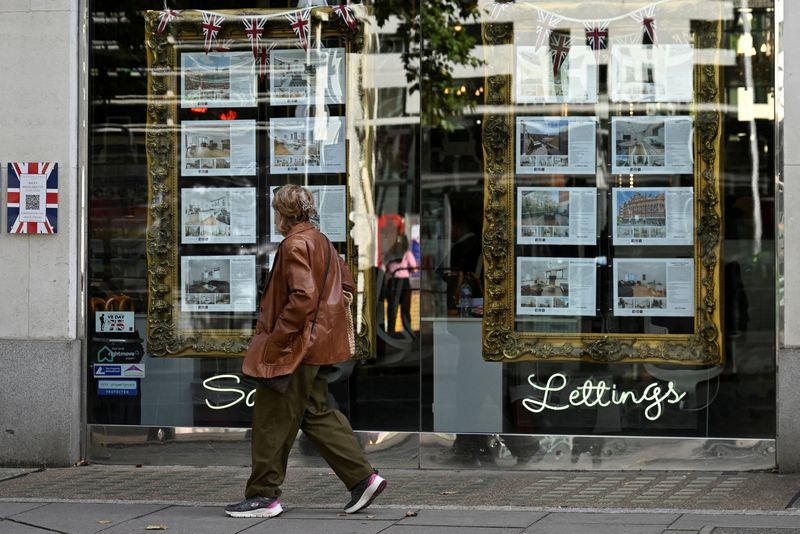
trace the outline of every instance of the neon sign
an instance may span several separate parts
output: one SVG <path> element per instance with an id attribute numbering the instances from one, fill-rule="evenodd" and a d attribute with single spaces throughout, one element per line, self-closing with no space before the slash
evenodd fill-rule
<path id="1" fill-rule="evenodd" d="M 557 373 L 550 376 L 544 385 L 537 382 L 534 373 L 528 377 L 528 383 L 541 394 L 534 398 L 526 398 L 522 400 L 523 407 L 534 413 L 540 413 L 546 410 L 560 411 L 575 407 L 607 407 L 611 405 L 623 405 L 627 403 L 635 405 L 645 405 L 644 414 L 648 420 L 655 421 L 663 415 L 664 404 L 679 404 L 685 397 L 687 393 L 676 390 L 672 381 L 665 384 L 656 382 L 648 385 L 640 392 L 618 389 L 616 384 L 610 384 L 604 380 L 594 380 L 590 378 L 586 380 L 569 393 L 567 404 L 559 403 L 553 399 L 554 395 L 564 390 L 568 386 L 569 379 L 565 374 Z"/>
<path id="2" fill-rule="evenodd" d="M 644 416 L 651 421 L 656 421 L 663 415 L 665 405 L 679 404 L 688 393 L 677 390 L 672 381 L 665 383 L 659 382 L 649 383 L 642 391 L 622 390 L 615 384 L 602 380 L 587 379 L 570 392 L 566 404 L 555 399 L 556 395 L 566 389 L 570 380 L 565 374 L 557 373 L 550 376 L 544 384 L 537 382 L 534 373 L 528 377 L 528 383 L 539 393 L 534 397 L 529 397 L 522 400 L 523 406 L 531 412 L 539 414 L 547 410 L 558 411 L 583 407 L 589 408 L 628 404 L 644 406 Z M 255 388 L 245 391 L 241 385 L 241 378 L 234 374 L 223 374 L 206 378 L 202 384 L 205 389 L 217 393 L 233 395 L 230 400 L 219 403 L 213 403 L 205 398 L 206 407 L 213 410 L 224 410 L 243 402 L 248 407 L 254 407 Z M 219 382 L 233 380 L 234 385 L 224 385 Z"/>
<path id="3" fill-rule="evenodd" d="M 221 393 L 231 393 L 236 396 L 232 401 L 221 404 L 213 404 L 207 399 L 204 400 L 207 407 L 213 410 L 222 410 L 230 408 L 244 401 L 247 407 L 254 407 L 254 400 L 255 390 L 254 388 L 247 392 L 243 391 L 240 387 L 217 387 L 214 383 L 221 380 L 232 380 L 238 385 L 242 381 L 238 375 L 230 374 L 224 374 L 222 375 L 216 375 L 208 378 L 203 381 L 203 387 L 210 391 Z"/>

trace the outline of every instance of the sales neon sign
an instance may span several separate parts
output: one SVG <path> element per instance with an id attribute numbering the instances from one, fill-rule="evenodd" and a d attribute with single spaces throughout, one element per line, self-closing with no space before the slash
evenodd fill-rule
<path id="1" fill-rule="evenodd" d="M 210 377 L 203 381 L 203 385 L 204 389 L 218 393 L 234 395 L 229 402 L 213 403 L 207 399 L 204 400 L 207 407 L 213 410 L 222 410 L 230 408 L 242 402 L 249 407 L 253 407 L 254 403 L 255 389 L 253 388 L 247 393 L 240 387 L 234 387 L 239 385 L 241 381 L 240 376 L 233 374 L 223 374 Z M 230 381 L 231 379 L 235 385 L 224 387 L 218 383 L 222 381 Z"/>

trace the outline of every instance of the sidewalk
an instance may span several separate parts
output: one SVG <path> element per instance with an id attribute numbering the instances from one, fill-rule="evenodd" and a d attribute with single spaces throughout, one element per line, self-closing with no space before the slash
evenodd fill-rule
<path id="1" fill-rule="evenodd" d="M 83 534 L 98 532 L 113 534 L 155 532 L 204 534 L 231 533 L 406 533 L 421 532 L 478 534 L 482 533 L 581 534 L 697 533 L 710 534 L 779 534 L 800 533 L 799 476 L 764 473 L 679 472 L 544 472 L 407 470 L 387 469 L 380 472 L 390 482 L 385 492 L 366 511 L 346 517 L 340 509 L 349 496 L 336 478 L 328 469 L 291 468 L 281 498 L 285 512 L 275 519 L 234 519 L 224 516 L 222 505 L 239 500 L 249 471 L 245 468 L 218 468 L 92 466 L 60 469 L 32 470 L 0 469 L 0 534 L 68 533 Z"/>

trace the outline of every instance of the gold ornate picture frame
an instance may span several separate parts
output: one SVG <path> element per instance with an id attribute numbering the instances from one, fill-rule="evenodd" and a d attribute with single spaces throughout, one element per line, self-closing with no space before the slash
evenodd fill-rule
<path id="1" fill-rule="evenodd" d="M 721 308 L 721 262 L 722 222 L 720 172 L 720 150 L 722 134 L 722 118 L 720 106 L 720 70 L 718 62 L 694 66 L 694 103 L 691 109 L 694 120 L 694 292 L 696 309 L 693 332 L 686 334 L 618 333 L 556 333 L 521 331 L 516 328 L 515 185 L 515 121 L 512 74 L 488 72 L 485 80 L 487 112 L 484 116 L 482 128 L 485 178 L 483 244 L 485 275 L 483 334 L 483 356 L 485 360 L 500 362 L 531 361 L 580 361 L 600 363 L 637 363 L 648 362 L 693 365 L 720 365 L 724 360 Z M 510 58 L 508 50 L 514 48 L 514 23 L 493 21 L 486 19 L 482 28 L 486 65 Z M 722 27 L 720 21 L 691 21 L 695 48 L 716 52 L 720 48 Z M 568 105 L 564 104 L 562 113 L 568 117 Z"/>
<path id="2" fill-rule="evenodd" d="M 145 18 L 145 34 L 148 64 L 148 98 L 146 144 L 148 177 L 148 212 L 146 244 L 148 277 L 148 310 L 147 351 L 151 356 L 170 357 L 241 357 L 249 345 L 256 314 L 239 314 L 239 322 L 248 326 L 232 329 L 182 326 L 191 321 L 188 313 L 181 311 L 179 206 L 180 198 L 180 155 L 179 92 L 181 71 L 178 62 L 178 47 L 190 44 L 201 50 L 204 39 L 202 11 L 186 10 L 176 13 L 159 32 L 163 12 L 147 11 Z M 375 346 L 373 282 L 359 259 L 358 247 L 352 236 L 353 218 L 348 218 L 347 240 L 344 247 L 349 266 L 359 286 L 353 305 L 356 334 L 356 359 L 368 359 L 374 355 Z M 284 15 L 294 10 L 215 10 L 227 20 L 217 36 L 217 41 L 232 44 L 236 50 L 250 50 L 250 44 L 241 21 L 243 17 L 266 17 L 263 40 L 288 42 L 297 38 Z M 364 41 L 363 25 L 351 27 L 327 6 L 311 9 L 311 39 L 338 38 L 348 54 L 361 51 Z M 371 146 L 371 137 L 364 135 L 368 139 L 347 140 L 348 171 L 342 182 L 347 186 L 346 202 L 348 214 L 355 194 L 357 199 L 367 194 L 359 184 L 360 176 L 350 176 L 354 165 Z M 351 62 L 347 61 L 346 80 L 359 76 Z M 369 96 L 358 87 L 357 94 L 347 98 L 360 102 Z M 350 106 L 346 105 L 346 122 L 351 118 Z M 259 236 L 258 247 L 263 244 L 263 236 Z M 256 128 L 266 128 L 260 121 Z M 259 206 L 259 214 L 267 206 Z"/>

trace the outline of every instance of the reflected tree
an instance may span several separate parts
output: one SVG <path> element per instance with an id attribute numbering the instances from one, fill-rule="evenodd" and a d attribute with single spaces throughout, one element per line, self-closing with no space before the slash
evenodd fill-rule
<path id="1" fill-rule="evenodd" d="M 404 36 L 406 44 L 402 57 L 410 92 L 421 91 L 421 119 L 423 126 L 437 127 L 450 132 L 458 127 L 456 119 L 468 108 L 475 104 L 468 91 L 459 90 L 453 73 L 456 66 L 477 67 L 483 64 L 482 60 L 471 55 L 478 39 L 467 30 L 467 25 L 479 21 L 480 15 L 476 0 L 438 0 L 420 5 L 418 1 L 400 0 L 374 0 L 374 10 L 378 24 L 382 26 L 393 16 L 399 18 L 398 35 Z"/>

